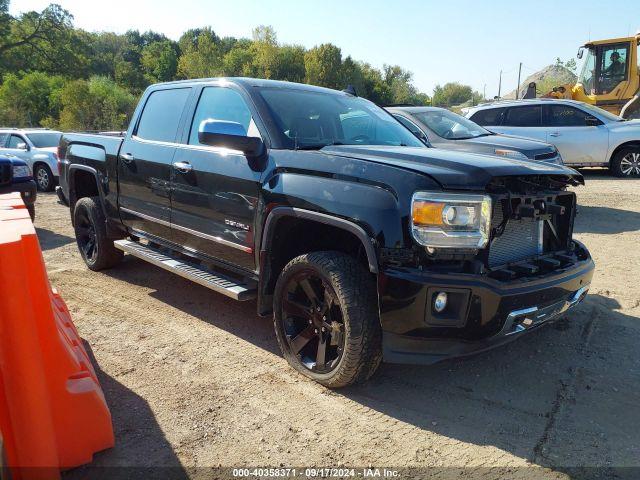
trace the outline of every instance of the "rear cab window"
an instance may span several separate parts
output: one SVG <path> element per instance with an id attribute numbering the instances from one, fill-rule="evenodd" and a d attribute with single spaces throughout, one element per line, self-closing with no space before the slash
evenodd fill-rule
<path id="1" fill-rule="evenodd" d="M 154 91 L 149 95 L 137 125 L 135 136 L 141 139 L 152 141 L 174 143 L 178 132 L 178 126 L 191 91 L 190 87 L 186 88 L 180 88 Z"/>

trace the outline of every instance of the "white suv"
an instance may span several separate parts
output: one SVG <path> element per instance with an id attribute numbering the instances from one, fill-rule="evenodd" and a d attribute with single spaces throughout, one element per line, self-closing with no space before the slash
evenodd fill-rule
<path id="1" fill-rule="evenodd" d="M 53 191 L 58 180 L 59 173 L 57 149 L 62 132 L 45 129 L 26 129 L 0 128 L 0 154 L 11 154 L 25 160 L 30 167 L 39 190 L 44 191 Z"/>
<path id="2" fill-rule="evenodd" d="M 565 165 L 575 167 L 598 166 L 609 167 L 615 175 L 623 177 L 640 177 L 640 120 L 625 120 L 593 105 L 571 100 L 541 99 L 526 100 L 500 101 L 468 108 L 464 112 L 466 117 L 492 131 L 503 134 L 532 138 L 553 144 L 560 152 Z"/>

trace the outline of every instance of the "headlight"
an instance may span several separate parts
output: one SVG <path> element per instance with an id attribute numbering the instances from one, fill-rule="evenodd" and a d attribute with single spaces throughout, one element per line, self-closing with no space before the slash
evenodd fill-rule
<path id="1" fill-rule="evenodd" d="M 520 160 L 529 160 L 529 159 L 526 155 L 521 152 L 513 150 L 503 149 L 495 149 L 495 154 L 499 156 L 503 156 L 509 158 Z"/>
<path id="2" fill-rule="evenodd" d="M 24 165 L 21 165 L 17 166 L 13 166 L 13 176 L 14 178 L 18 178 L 31 177 L 32 175 L 30 170 L 28 166 Z"/>
<path id="3" fill-rule="evenodd" d="M 460 194 L 429 192 L 415 192 L 412 199 L 412 218 L 411 227 L 413 237 L 420 245 L 439 248 L 467 248 L 476 249 L 485 247 L 488 242 L 491 222 L 491 199 L 488 195 Z"/>

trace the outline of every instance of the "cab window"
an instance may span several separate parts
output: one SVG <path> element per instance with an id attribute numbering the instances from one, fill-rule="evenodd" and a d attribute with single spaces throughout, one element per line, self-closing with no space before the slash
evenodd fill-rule
<path id="1" fill-rule="evenodd" d="M 189 141 L 189 145 L 201 145 L 198 139 L 198 133 L 201 122 L 209 119 L 214 120 L 234 122 L 240 124 L 244 129 L 246 136 L 260 137 L 258 131 L 253 121 L 251 113 L 241 94 L 231 88 L 221 87 L 205 87 L 202 92 L 192 122 L 190 130 Z"/>
<path id="2" fill-rule="evenodd" d="M 540 105 L 531 106 L 515 107 L 508 108 L 504 120 L 503 125 L 517 127 L 537 127 L 541 126 L 542 109 Z"/>
<path id="3" fill-rule="evenodd" d="M 19 144 L 26 144 L 25 140 L 21 137 L 16 135 L 11 135 L 7 149 L 8 148 L 13 149 L 17 149 Z"/>
<path id="4" fill-rule="evenodd" d="M 474 113 L 469 119 L 482 126 L 497 126 L 501 125 L 505 109 L 506 108 L 491 108 L 487 109 L 480 110 Z"/>
<path id="5" fill-rule="evenodd" d="M 628 52 L 628 44 L 619 44 L 617 45 L 608 45 L 601 48 L 599 59 L 600 83 L 598 93 L 603 94 L 610 93 L 621 82 L 626 80 L 628 76 L 627 68 Z"/>
<path id="6" fill-rule="evenodd" d="M 584 127 L 586 124 L 586 119 L 589 115 L 581 110 L 570 106 L 562 105 L 549 105 L 548 121 L 548 125 L 556 127 L 567 127 L 580 126 Z"/>
<path id="7" fill-rule="evenodd" d="M 159 90 L 152 92 L 146 102 L 137 127 L 136 136 L 142 139 L 161 142 L 175 142 L 178 127 L 182 114 L 191 91 L 191 88 Z"/>

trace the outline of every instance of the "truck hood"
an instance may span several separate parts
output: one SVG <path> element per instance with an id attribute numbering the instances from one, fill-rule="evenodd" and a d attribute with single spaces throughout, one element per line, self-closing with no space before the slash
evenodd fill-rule
<path id="1" fill-rule="evenodd" d="M 563 166 L 546 163 L 502 158 L 501 157 L 430 148 L 410 147 L 363 146 L 326 146 L 320 152 L 332 155 L 369 161 L 417 171 L 428 175 L 438 182 L 444 189 L 483 190 L 494 178 L 514 176 L 536 176 L 545 175 L 562 177 L 566 180 L 572 180 L 575 184 L 584 184 L 582 176 L 574 170 Z"/>
<path id="2" fill-rule="evenodd" d="M 497 134 L 487 135 L 469 139 L 456 140 L 450 143 L 461 143 L 470 146 L 488 147 L 491 149 L 509 149 L 518 151 L 523 153 L 532 159 L 536 155 L 552 153 L 556 152 L 555 147 L 547 143 L 535 140 L 520 137 Z"/>

